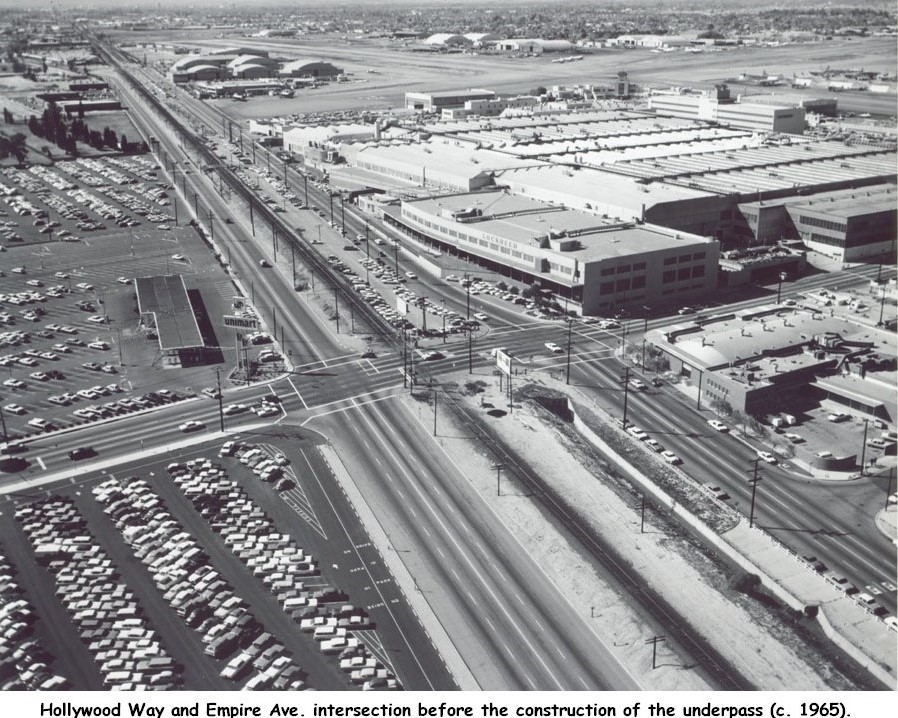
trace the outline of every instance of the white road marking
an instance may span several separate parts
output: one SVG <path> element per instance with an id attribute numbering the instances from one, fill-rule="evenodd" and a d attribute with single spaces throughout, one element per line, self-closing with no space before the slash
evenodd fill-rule
<path id="1" fill-rule="evenodd" d="M 36 457 L 36 460 L 40 466 L 42 470 L 46 470 L 46 466 L 42 458 L 40 457 Z"/>
<path id="2" fill-rule="evenodd" d="M 298 398 L 299 398 L 304 406 L 308 411 L 309 407 L 304 399 L 294 384 L 291 378 L 288 378 L 288 383 L 290 384 Z"/>

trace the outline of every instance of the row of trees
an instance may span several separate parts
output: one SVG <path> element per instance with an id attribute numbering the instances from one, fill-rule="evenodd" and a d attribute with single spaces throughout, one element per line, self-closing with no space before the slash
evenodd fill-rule
<path id="1" fill-rule="evenodd" d="M 101 131 L 91 129 L 83 119 L 82 113 L 68 124 L 56 104 L 51 102 L 39 118 L 33 114 L 27 122 L 29 129 L 34 135 L 54 143 L 61 149 L 73 157 L 78 155 L 77 143 L 81 142 L 99 150 L 106 148 L 122 151 L 127 154 L 148 152 L 150 148 L 143 142 L 130 143 L 124 133 L 120 138 L 115 131 L 107 126 Z"/>

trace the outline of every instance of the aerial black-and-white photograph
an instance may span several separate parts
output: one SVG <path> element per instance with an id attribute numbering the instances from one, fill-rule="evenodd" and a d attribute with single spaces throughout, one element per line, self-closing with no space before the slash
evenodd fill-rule
<path id="1" fill-rule="evenodd" d="M 898 9 L 893 0 L 800 0 L 784 3 L 725 0 L 338 0 L 0 0 L 0 691 L 893 691 L 898 687 L 897 432 Z"/>

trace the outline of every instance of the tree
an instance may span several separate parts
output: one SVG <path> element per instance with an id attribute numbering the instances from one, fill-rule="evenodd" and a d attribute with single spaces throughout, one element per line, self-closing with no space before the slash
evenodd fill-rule
<path id="1" fill-rule="evenodd" d="M 500 281 L 496 283 L 496 288 L 502 291 L 507 291 L 508 289 L 508 284 L 501 280 Z"/>
<path id="2" fill-rule="evenodd" d="M 532 285 L 528 285 L 521 291 L 521 295 L 523 298 L 530 299 L 535 297 L 539 295 L 536 290 Z"/>
<path id="3" fill-rule="evenodd" d="M 709 403 L 710 408 L 714 409 L 718 416 L 722 414 L 723 416 L 728 417 L 732 416 L 734 413 L 734 409 L 730 403 L 725 399 L 722 399 L 714 397 Z"/>

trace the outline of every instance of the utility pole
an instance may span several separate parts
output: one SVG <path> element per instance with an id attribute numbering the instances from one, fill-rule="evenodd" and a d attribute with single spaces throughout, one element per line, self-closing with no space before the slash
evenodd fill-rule
<path id="1" fill-rule="evenodd" d="M 254 215 L 253 206 L 253 202 L 250 197 L 249 204 L 250 216 L 251 224 L 251 228 L 252 236 L 255 237 Z"/>
<path id="2" fill-rule="evenodd" d="M 760 458 L 756 458 L 753 463 L 752 476 L 750 482 L 752 486 L 751 502 L 750 507 L 750 528 L 753 528 L 757 485 L 763 479 L 759 475 L 759 464 Z"/>
<path id="3" fill-rule="evenodd" d="M 3 440 L 5 444 L 8 440 L 8 436 L 7 429 L 5 422 L 5 416 L 3 410 L 2 405 L 0 405 L 0 427 L 2 427 Z"/>
<path id="4" fill-rule="evenodd" d="M 628 399 L 630 380 L 630 368 L 626 366 L 624 376 L 620 378 L 624 386 L 623 426 L 626 431 L 627 425 Z"/>
<path id="5" fill-rule="evenodd" d="M 434 384 L 433 391 L 433 435 L 436 436 L 437 434 L 437 411 L 438 391 L 438 387 Z"/>
<path id="6" fill-rule="evenodd" d="M 465 274 L 466 286 L 466 319 L 470 321 L 470 279 L 467 273 Z"/>
<path id="7" fill-rule="evenodd" d="M 337 294 L 337 287 L 335 284 L 333 287 L 334 294 L 335 310 L 336 329 L 336 333 L 339 334 L 339 310 Z"/>
<path id="8" fill-rule="evenodd" d="M 573 323 L 570 317 L 565 318 L 568 326 L 567 337 L 567 347 L 566 370 L 566 384 L 570 385 L 571 356 L 571 343 L 572 325 Z"/>
<path id="9" fill-rule="evenodd" d="M 214 241 L 214 228 L 213 217 L 211 207 L 209 210 L 210 239 L 210 240 Z"/>
<path id="10" fill-rule="evenodd" d="M 889 506 L 889 500 L 891 493 L 891 487 L 895 469 L 893 465 L 889 471 L 889 475 L 886 488 L 886 495 L 885 510 L 888 510 Z M 2 409 L 0 409 L 0 418 L 2 418 Z M 5 427 L 4 429 L 4 436 L 5 434 Z"/>
<path id="11" fill-rule="evenodd" d="M 221 391 L 220 378 L 220 371 L 216 368 L 216 381 L 219 413 L 220 425 L 220 429 L 223 433 L 225 430 L 224 418 L 223 409 L 223 399 Z"/>
<path id="12" fill-rule="evenodd" d="M 345 235 L 345 213 L 344 200 L 344 196 L 341 192 L 340 198 L 341 220 L 341 230 Z"/>
<path id="13" fill-rule="evenodd" d="M 291 257 L 292 275 L 292 282 L 295 290 L 296 284 L 296 274 L 295 253 L 293 244 L 291 241 L 290 246 Z"/>
<path id="14" fill-rule="evenodd" d="M 881 327 L 883 325 L 884 307 L 884 303 L 886 292 L 886 288 L 885 284 L 879 284 L 880 291 L 881 295 L 880 300 L 880 308 L 879 319 L 877 323 L 877 327 Z M 880 273 L 882 266 L 880 263 Z"/>
<path id="15" fill-rule="evenodd" d="M 864 430 L 861 450 L 860 471 L 861 475 L 865 475 L 865 453 L 867 437 L 869 420 L 864 418 Z"/>
<path id="16" fill-rule="evenodd" d="M 646 508 L 646 497 L 643 492 L 641 495 L 641 516 L 640 533 L 644 533 L 645 518 Z"/>
<path id="17" fill-rule="evenodd" d="M 469 374 L 473 374 L 473 362 L 472 345 L 473 341 L 472 334 L 473 334 L 472 329 L 468 326 L 468 362 Z"/>
<path id="18" fill-rule="evenodd" d="M 330 221 L 332 226 L 334 223 L 334 219 L 333 198 L 333 194 L 329 192 L 330 217 Z"/>
<path id="19" fill-rule="evenodd" d="M 403 329 L 403 386 L 405 389 L 408 385 L 407 368 L 407 333 L 405 329 Z"/>
<path id="20" fill-rule="evenodd" d="M 194 203 L 194 214 L 198 216 L 198 196 L 196 192 L 193 193 Z"/>
<path id="21" fill-rule="evenodd" d="M 308 176 L 305 174 L 303 174 L 304 186 L 305 198 L 305 202 L 306 208 L 309 208 L 308 185 Z M 286 161 L 285 163 L 285 177 L 286 175 Z"/>
<path id="22" fill-rule="evenodd" d="M 652 671 L 656 668 L 657 649 L 657 645 L 662 642 L 663 642 L 667 639 L 662 636 L 655 636 L 645 641 L 646 645 L 650 644 L 653 646 L 652 663 Z"/>
<path id="23" fill-rule="evenodd" d="M 276 263 L 277 260 L 277 253 L 278 249 L 277 236 L 277 229 L 273 223 L 271 226 L 272 231 L 273 249 L 273 258 Z"/>
<path id="24" fill-rule="evenodd" d="M 500 480 L 501 472 L 505 464 L 495 463 L 492 468 L 496 470 L 496 478 L 497 482 L 496 486 L 497 492 L 497 497 L 501 496 L 501 487 Z"/>
<path id="25" fill-rule="evenodd" d="M 399 245 L 398 240 L 393 240 L 394 256 L 394 270 L 398 278 L 399 275 L 398 258 L 398 249 Z"/>
<path id="26" fill-rule="evenodd" d="M 179 224 L 178 213 L 178 209 L 177 198 L 173 196 L 172 201 L 174 212 L 174 221 L 176 225 Z"/>

